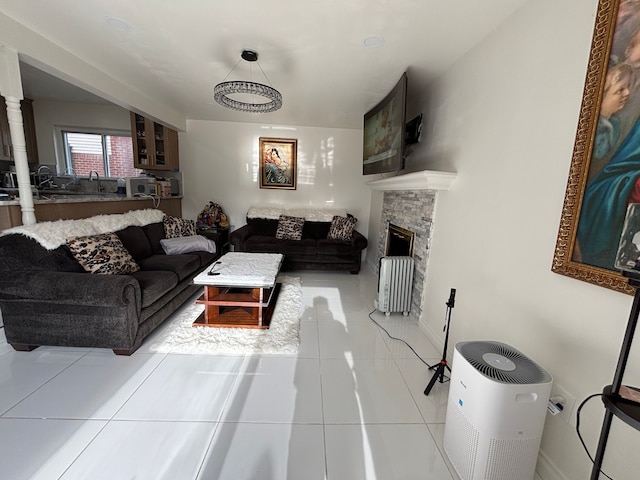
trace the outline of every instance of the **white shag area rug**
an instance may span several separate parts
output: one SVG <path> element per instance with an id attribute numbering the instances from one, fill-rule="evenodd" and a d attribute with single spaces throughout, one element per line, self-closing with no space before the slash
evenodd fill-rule
<path id="1" fill-rule="evenodd" d="M 273 354 L 290 355 L 298 353 L 299 341 L 299 322 L 302 312 L 302 295 L 301 280 L 296 277 L 280 276 L 277 281 L 282 284 L 270 324 L 270 329 L 222 328 L 198 326 L 192 327 L 193 323 L 204 310 L 204 305 L 194 303 L 182 310 L 164 325 L 158 335 L 152 338 L 148 348 L 150 352 L 188 354 L 228 354 L 235 355 L 258 354 Z"/>

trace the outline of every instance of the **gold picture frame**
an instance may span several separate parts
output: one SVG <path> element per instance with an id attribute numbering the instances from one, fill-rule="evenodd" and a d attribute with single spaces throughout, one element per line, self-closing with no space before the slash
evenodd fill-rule
<path id="1" fill-rule="evenodd" d="M 552 267 L 553 272 L 632 295 L 635 290 L 628 285 L 628 281 L 613 265 L 629 199 L 634 197 L 629 191 L 640 177 L 640 148 L 637 159 L 632 159 L 633 149 L 631 139 L 635 138 L 639 147 L 640 129 L 640 3 L 633 0 L 599 0 L 577 129 Z M 637 65 L 633 58 L 636 40 L 638 59 Z M 617 104 L 612 101 L 613 94 L 618 94 Z"/>
<path id="2" fill-rule="evenodd" d="M 260 188 L 295 190 L 297 179 L 297 139 L 272 138 L 259 137 L 259 164 Z"/>

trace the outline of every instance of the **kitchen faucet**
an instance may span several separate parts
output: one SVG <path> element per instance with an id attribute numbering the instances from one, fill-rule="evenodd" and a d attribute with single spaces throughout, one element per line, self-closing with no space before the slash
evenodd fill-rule
<path id="1" fill-rule="evenodd" d="M 46 165 L 41 165 L 37 170 L 37 174 L 35 185 L 36 183 L 37 188 L 51 188 L 53 181 L 54 176 L 52 170 Z"/>
<path id="2" fill-rule="evenodd" d="M 103 192 L 102 191 L 102 187 L 101 185 L 99 173 L 95 170 L 91 170 L 89 173 L 89 181 L 92 182 L 93 182 L 93 174 L 95 174 L 97 182 L 97 193 Z"/>

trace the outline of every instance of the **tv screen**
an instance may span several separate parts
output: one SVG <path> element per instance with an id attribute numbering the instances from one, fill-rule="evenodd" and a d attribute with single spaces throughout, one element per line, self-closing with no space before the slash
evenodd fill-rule
<path id="1" fill-rule="evenodd" d="M 387 96 L 368 112 L 364 116 L 363 149 L 363 175 L 395 171 L 404 168 L 405 111 L 407 87 L 407 76 L 405 72 Z"/>

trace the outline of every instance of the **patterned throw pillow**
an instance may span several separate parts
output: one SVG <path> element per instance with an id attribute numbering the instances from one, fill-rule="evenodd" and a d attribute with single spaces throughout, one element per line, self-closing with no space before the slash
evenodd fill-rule
<path id="1" fill-rule="evenodd" d="M 276 234 L 276 238 L 280 239 L 301 240 L 302 238 L 302 232 L 305 219 L 301 217 L 296 217 L 284 215 L 280 215 L 279 218 Z"/>
<path id="2" fill-rule="evenodd" d="M 348 241 L 352 239 L 353 232 L 357 219 L 351 215 L 346 217 L 336 216 L 333 217 L 327 238 L 334 240 L 341 240 Z"/>
<path id="3" fill-rule="evenodd" d="M 90 236 L 84 236 L 74 237 L 67 239 L 67 243 L 72 254 L 87 272 L 98 274 L 105 274 L 110 275 L 131 273 L 139 270 L 139 266 L 125 248 L 118 236 L 114 233 L 107 233 Z"/>
<path id="4" fill-rule="evenodd" d="M 176 238 L 186 236 L 196 235 L 196 230 L 195 221 L 166 215 L 163 219 L 163 223 L 165 234 L 165 238 Z"/>

